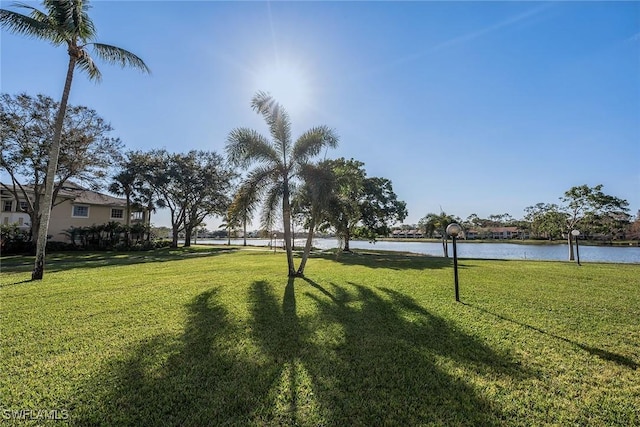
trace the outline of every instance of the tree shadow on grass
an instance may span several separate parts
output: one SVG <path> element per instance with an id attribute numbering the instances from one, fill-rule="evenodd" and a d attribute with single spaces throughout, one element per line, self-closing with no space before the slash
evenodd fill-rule
<path id="1" fill-rule="evenodd" d="M 451 258 L 437 257 L 412 253 L 406 253 L 378 251 L 366 251 L 339 252 L 332 253 L 327 251 L 317 254 L 313 256 L 341 263 L 345 265 L 358 265 L 373 268 L 381 268 L 397 270 L 404 270 L 413 269 L 420 270 L 445 268 L 453 266 L 453 261 Z"/>
<path id="2" fill-rule="evenodd" d="M 595 347 L 589 346 L 573 341 L 569 339 L 552 333 L 542 329 L 504 316 L 490 311 L 486 309 L 467 303 L 462 303 L 477 310 L 493 316 L 505 321 L 510 322 L 523 327 L 573 345 L 587 352 L 604 360 L 613 362 L 623 367 L 626 367 L 635 370 L 639 368 L 640 366 L 637 362 L 625 356 Z"/>
<path id="3" fill-rule="evenodd" d="M 218 301 L 218 289 L 212 289 L 197 295 L 186 307 L 188 316 L 182 333 L 153 336 L 136 344 L 124 355 L 117 354 L 77 388 L 83 393 L 67 406 L 71 424 L 85 426 L 102 425 L 125 426 L 153 425 L 180 426 L 229 425 L 469 425 L 498 426 L 506 416 L 498 405 L 483 395 L 473 383 L 484 378 L 488 382 L 517 380 L 529 375 L 506 354 L 498 353 L 449 322 L 423 308 L 409 296 L 387 288 L 374 289 L 354 283 L 322 285 L 306 278 L 288 280 L 284 288 L 265 281 L 252 282 L 248 291 L 248 322 L 241 320 Z"/>
<path id="4" fill-rule="evenodd" d="M 111 361 L 85 387 L 84 402 L 78 405 L 79 410 L 70 409 L 70 420 L 72 424 L 84 426 L 98 425 L 129 426 L 161 425 L 165 426 L 197 426 L 230 424 L 241 425 L 249 423 L 248 416 L 266 394 L 269 384 L 265 379 L 262 367 L 252 359 L 238 351 L 237 340 L 241 333 L 229 320 L 226 308 L 216 302 L 217 289 L 213 289 L 199 295 L 188 306 L 189 316 L 182 336 L 158 336 L 137 344 L 125 358 Z"/>
<path id="5" fill-rule="evenodd" d="M 494 377 L 522 378 L 528 374 L 506 354 L 499 354 L 445 320 L 427 311 L 408 296 L 389 289 L 382 289 L 384 296 L 365 286 L 352 283 L 343 286 L 331 285 L 331 291 L 310 279 L 304 278 L 311 287 L 305 290 L 304 282 L 288 280 L 280 310 L 277 297 L 264 282 L 255 282 L 252 289 L 252 329 L 257 343 L 280 366 L 275 373 L 274 383 L 280 384 L 280 393 L 272 399 L 287 402 L 279 411 L 275 406 L 262 420 L 271 425 L 419 425 L 432 423 L 438 425 L 500 425 L 503 414 L 498 406 L 479 394 L 467 379 L 453 373 L 460 372 Z M 317 310 L 296 313 L 296 297 L 310 298 Z"/>
<path id="6" fill-rule="evenodd" d="M 109 266 L 123 266 L 154 262 L 165 262 L 182 260 L 186 259 L 211 257 L 239 250 L 235 248 L 218 248 L 194 249 L 186 248 L 170 249 L 166 248 L 149 251 L 115 252 L 58 252 L 47 255 L 45 273 L 50 272 L 68 271 L 77 268 L 95 268 Z M 10 256 L 2 259 L 2 271 L 10 273 L 32 272 L 34 259 L 32 256 Z M 18 283 L 31 281 L 27 280 Z"/>

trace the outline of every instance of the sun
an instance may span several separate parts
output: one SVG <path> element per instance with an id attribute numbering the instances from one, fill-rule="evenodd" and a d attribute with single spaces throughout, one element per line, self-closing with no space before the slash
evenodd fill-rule
<path id="1" fill-rule="evenodd" d="M 270 64 L 260 69 L 257 74 L 255 85 L 257 91 L 262 91 L 270 93 L 275 99 L 279 103 L 290 113 L 300 113 L 307 109 L 311 102 L 312 92 L 310 78 L 310 74 L 300 65 L 292 63 L 278 62 L 279 63 Z"/>

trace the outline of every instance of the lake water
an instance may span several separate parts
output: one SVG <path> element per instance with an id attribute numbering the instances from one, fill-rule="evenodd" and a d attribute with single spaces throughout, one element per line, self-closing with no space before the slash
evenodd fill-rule
<path id="1" fill-rule="evenodd" d="M 566 244 L 536 245 L 501 243 L 467 243 L 458 240 L 457 248 L 458 256 L 462 258 L 529 260 L 559 260 L 563 261 L 568 259 L 568 248 Z M 583 246 L 579 246 L 580 262 L 640 263 L 640 247 Z M 410 252 L 434 256 L 443 256 L 442 243 L 431 242 L 379 241 L 375 243 L 355 240 L 350 242 L 350 248 L 355 249 L 374 249 L 392 251 Z M 338 244 L 336 239 L 319 238 L 314 240 L 314 247 L 322 249 L 336 248 Z M 247 244 L 255 246 L 267 246 L 271 243 L 269 239 L 247 239 Z M 204 244 L 227 244 L 227 239 L 198 239 L 197 243 Z M 243 239 L 231 239 L 231 245 L 243 245 Z M 296 239 L 296 246 L 304 246 L 305 239 Z M 449 254 L 452 255 L 452 243 L 449 241 Z M 282 239 L 277 239 L 277 245 L 282 247 Z"/>

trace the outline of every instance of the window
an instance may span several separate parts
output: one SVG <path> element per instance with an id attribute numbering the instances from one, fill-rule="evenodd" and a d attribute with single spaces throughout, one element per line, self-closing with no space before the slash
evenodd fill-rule
<path id="1" fill-rule="evenodd" d="M 3 203 L 3 211 L 6 212 L 11 212 L 12 210 L 12 201 L 10 200 L 5 200 Z"/>
<path id="2" fill-rule="evenodd" d="M 114 219 L 120 219 L 124 218 L 124 210 L 120 208 L 112 208 L 111 211 L 111 218 Z"/>
<path id="3" fill-rule="evenodd" d="M 138 211 L 134 212 L 132 212 L 131 217 L 132 220 L 137 221 L 142 221 L 144 218 L 144 212 Z"/>
<path id="4" fill-rule="evenodd" d="M 23 211 L 27 211 L 28 207 L 28 203 L 25 201 L 20 201 L 19 204 L 20 210 Z"/>
<path id="5" fill-rule="evenodd" d="M 81 205 L 73 205 L 72 217 L 81 217 L 88 218 L 89 216 L 89 206 Z"/>

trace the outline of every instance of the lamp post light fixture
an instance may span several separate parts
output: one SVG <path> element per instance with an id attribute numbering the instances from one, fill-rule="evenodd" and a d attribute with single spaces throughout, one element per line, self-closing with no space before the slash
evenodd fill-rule
<path id="1" fill-rule="evenodd" d="M 446 233 L 452 237 L 453 247 L 454 269 L 455 298 L 456 301 L 459 302 L 459 287 L 458 276 L 457 253 L 457 249 L 456 244 L 457 236 L 461 233 L 462 229 L 460 225 L 456 223 L 453 223 L 448 225 L 446 229 Z"/>
<path id="2" fill-rule="evenodd" d="M 576 250 L 576 256 L 577 264 L 580 266 L 579 248 L 578 237 L 581 234 L 579 230 L 575 229 L 571 231 L 571 235 L 575 238 Z"/>

